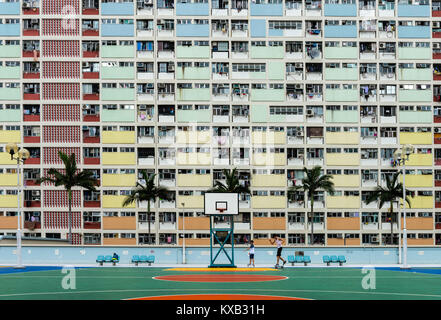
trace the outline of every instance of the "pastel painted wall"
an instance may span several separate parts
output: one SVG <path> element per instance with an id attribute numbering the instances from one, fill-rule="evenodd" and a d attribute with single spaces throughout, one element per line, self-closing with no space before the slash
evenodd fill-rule
<path id="1" fill-rule="evenodd" d="M 23 264 L 27 265 L 38 264 L 49 265 L 58 264 L 56 265 L 72 264 L 77 265 L 96 264 L 97 255 L 112 255 L 114 251 L 120 255 L 120 264 L 131 264 L 130 260 L 133 255 L 155 255 L 155 264 L 171 264 L 182 263 L 182 248 L 172 247 L 129 247 L 125 246 L 115 247 L 88 247 L 84 246 L 70 247 L 61 247 L 23 246 L 22 251 Z M 323 265 L 322 255 L 344 255 L 349 264 L 369 264 L 398 264 L 398 248 L 373 248 L 369 247 L 335 248 L 330 247 L 324 248 L 290 247 L 284 247 L 283 256 L 294 255 L 296 251 L 303 251 L 305 255 L 310 255 L 312 264 Z M 408 251 L 408 261 L 409 265 L 420 264 L 441 264 L 441 248 L 411 247 Z M 210 251 L 208 247 L 186 247 L 186 254 L 187 264 L 209 264 Z M 276 257 L 276 249 L 272 247 L 258 247 L 255 254 L 256 264 L 274 264 Z M 0 254 L 3 265 L 12 265 L 16 263 L 15 246 L 0 246 Z M 235 250 L 235 264 L 248 264 L 248 256 L 242 248 Z M 226 257 L 222 256 L 216 262 L 223 263 L 227 262 Z M 231 252 L 231 248 L 227 248 L 227 252 Z"/>

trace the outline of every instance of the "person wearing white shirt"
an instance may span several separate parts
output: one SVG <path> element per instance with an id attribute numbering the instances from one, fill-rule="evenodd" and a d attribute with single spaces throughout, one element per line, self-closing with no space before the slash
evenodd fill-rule
<path id="1" fill-rule="evenodd" d="M 269 239 L 269 240 L 272 245 L 276 244 L 277 246 L 277 260 L 276 267 L 280 266 L 279 265 L 279 260 L 282 260 L 283 262 L 282 268 L 285 265 L 286 261 L 286 260 L 281 257 L 281 254 L 283 249 L 282 245 L 284 244 L 284 240 L 281 238 L 277 236 L 276 235 L 273 239 Z"/>

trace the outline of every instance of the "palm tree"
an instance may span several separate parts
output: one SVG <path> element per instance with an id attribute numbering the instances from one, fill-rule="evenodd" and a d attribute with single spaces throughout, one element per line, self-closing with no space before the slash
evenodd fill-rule
<path id="1" fill-rule="evenodd" d="M 390 175 L 385 175 L 386 179 L 386 186 L 384 187 L 378 185 L 374 191 L 369 195 L 365 201 L 366 205 L 377 200 L 379 203 L 379 209 L 381 209 L 385 203 L 390 203 L 389 216 L 391 223 L 391 235 L 390 244 L 393 244 L 393 219 L 394 215 L 393 208 L 393 202 L 403 198 L 403 184 L 398 182 L 398 178 L 401 172 L 395 172 L 391 179 Z M 411 205 L 410 200 L 408 196 L 405 197 L 410 209 Z M 409 192 L 406 188 L 406 193 L 409 194 Z"/>
<path id="2" fill-rule="evenodd" d="M 223 172 L 226 178 L 226 184 L 218 180 L 215 181 L 215 184 L 213 188 L 208 191 L 210 192 L 233 193 L 239 193 L 237 194 L 244 193 L 249 194 L 250 192 L 249 187 L 246 185 L 242 185 L 239 180 L 239 178 L 237 172 L 237 168 L 231 169 L 233 170 L 224 169 Z"/>
<path id="3" fill-rule="evenodd" d="M 170 198 L 169 190 L 164 187 L 156 186 L 154 180 L 156 175 L 154 174 L 148 176 L 146 170 L 141 170 L 142 178 L 145 182 L 145 185 L 140 183 L 139 180 L 136 184 L 136 187 L 132 190 L 131 194 L 126 197 L 123 203 L 124 208 L 125 207 L 137 201 L 138 202 L 147 201 L 147 208 L 148 228 L 148 232 L 150 235 L 151 227 L 151 223 L 150 218 L 151 214 L 150 201 L 154 201 L 155 202 L 157 198 L 169 200 Z"/>
<path id="4" fill-rule="evenodd" d="M 314 197 L 318 190 L 321 189 L 333 196 L 335 191 L 334 188 L 334 184 L 331 180 L 333 175 L 322 174 L 322 169 L 320 166 L 316 166 L 311 169 L 303 168 L 304 176 L 301 186 L 294 186 L 289 189 L 288 192 L 291 195 L 296 192 L 300 190 L 307 194 L 310 202 L 311 210 L 310 216 L 307 217 L 311 219 L 311 243 L 314 244 L 313 222 L 314 216 Z"/>
<path id="5" fill-rule="evenodd" d="M 46 182 L 50 182 L 55 184 L 55 186 L 63 186 L 68 193 L 68 211 L 69 244 L 72 244 L 72 187 L 81 187 L 91 191 L 96 191 L 95 186 L 97 182 L 96 178 L 93 177 L 93 171 L 78 171 L 74 152 L 69 156 L 61 151 L 58 154 L 65 166 L 64 172 L 52 168 L 47 171 L 47 176 L 39 179 L 39 183 Z"/>

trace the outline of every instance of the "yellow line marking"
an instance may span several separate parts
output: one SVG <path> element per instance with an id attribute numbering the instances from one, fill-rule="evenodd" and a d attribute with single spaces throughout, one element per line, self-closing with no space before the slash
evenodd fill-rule
<path id="1" fill-rule="evenodd" d="M 226 272 L 224 271 L 233 272 L 242 272 L 257 271 L 278 271 L 278 270 L 271 268 L 173 268 L 169 269 L 165 269 L 165 271 L 198 271 L 219 272 L 219 271 Z"/>

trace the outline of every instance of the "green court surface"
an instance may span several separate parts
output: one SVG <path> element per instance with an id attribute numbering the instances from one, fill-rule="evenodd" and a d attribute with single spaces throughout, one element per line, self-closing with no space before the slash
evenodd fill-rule
<path id="1" fill-rule="evenodd" d="M 228 294 L 269 295 L 281 297 L 293 297 L 309 299 L 344 300 L 389 300 L 416 299 L 429 300 L 441 298 L 441 269 L 416 269 L 408 271 L 401 271 L 395 268 L 376 269 L 375 274 L 362 272 L 360 268 L 287 268 L 275 271 L 209 272 L 199 272 L 177 271 L 154 267 L 131 268 L 117 267 L 83 268 L 75 269 L 75 289 L 62 289 L 63 277 L 74 274 L 65 273 L 59 268 L 48 268 L 28 267 L 25 272 L 7 268 L 0 268 L 0 300 L 44 299 L 66 299 L 70 300 L 79 299 L 87 300 L 102 299 L 125 299 L 160 296 L 200 294 Z M 274 281 L 242 282 L 203 282 L 169 281 L 153 279 L 153 277 L 169 275 L 196 275 L 206 276 L 208 275 L 230 275 L 277 276 L 288 277 L 285 279 Z M 366 275 L 375 280 L 375 289 L 363 289 L 363 279 Z"/>

